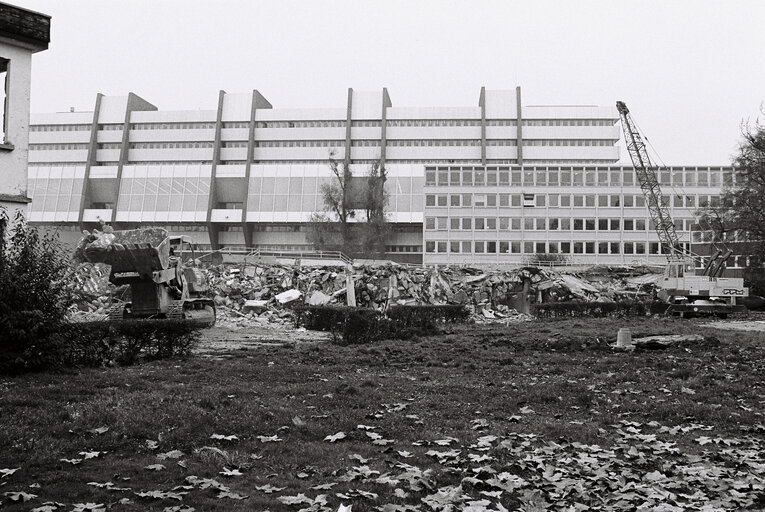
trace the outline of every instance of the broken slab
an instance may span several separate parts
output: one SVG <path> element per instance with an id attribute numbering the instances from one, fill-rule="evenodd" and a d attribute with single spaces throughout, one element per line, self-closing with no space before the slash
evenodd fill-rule
<path id="1" fill-rule="evenodd" d="M 290 289 L 275 296 L 276 300 L 281 304 L 286 304 L 294 301 L 298 299 L 302 296 L 301 292 L 295 289 Z"/>
<path id="2" fill-rule="evenodd" d="M 246 312 L 252 311 L 258 313 L 260 313 L 266 310 L 269 301 L 265 300 L 260 300 L 255 299 L 251 300 L 246 300 L 243 306 L 243 310 Z"/>
<path id="3" fill-rule="evenodd" d="M 311 305 L 324 305 L 328 303 L 332 297 L 316 289 L 307 301 Z"/>
<path id="4" fill-rule="evenodd" d="M 661 335 L 651 336 L 633 339 L 634 348 L 641 349 L 653 350 L 660 349 L 664 349 L 681 342 L 699 342 L 704 341 L 704 336 L 695 334 L 693 335 Z"/>

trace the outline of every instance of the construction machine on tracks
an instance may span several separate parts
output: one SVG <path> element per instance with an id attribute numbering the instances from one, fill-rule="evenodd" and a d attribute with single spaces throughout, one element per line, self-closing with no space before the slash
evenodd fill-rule
<path id="1" fill-rule="evenodd" d="M 626 144 L 654 227 L 659 238 L 661 251 L 665 253 L 668 261 L 664 271 L 662 280 L 658 282 L 658 297 L 668 304 L 667 313 L 683 317 L 709 315 L 724 317 L 733 312 L 746 309 L 736 304 L 736 299 L 749 296 L 749 291 L 742 278 L 726 278 L 722 276 L 732 252 L 719 250 L 711 256 L 702 270 L 697 274 L 694 255 L 684 250 L 679 241 L 672 218 L 669 211 L 668 202 L 664 198 L 657 175 L 658 169 L 651 161 L 643 139 L 635 124 L 625 103 L 617 100 L 616 106 L 619 113 Z"/>
<path id="2" fill-rule="evenodd" d="M 216 320 L 216 310 L 214 301 L 208 297 L 210 287 L 205 275 L 195 262 L 194 243 L 186 236 L 168 236 L 166 230 L 160 228 L 108 231 L 96 237 L 85 238 L 78 249 L 78 253 L 91 263 L 103 263 L 111 266 L 109 281 L 117 286 L 130 285 L 130 302 L 121 302 L 113 305 L 108 318 L 113 321 L 135 319 L 177 319 L 192 322 L 202 327 L 213 326 Z M 184 255 L 191 255 L 189 259 L 183 261 Z"/>

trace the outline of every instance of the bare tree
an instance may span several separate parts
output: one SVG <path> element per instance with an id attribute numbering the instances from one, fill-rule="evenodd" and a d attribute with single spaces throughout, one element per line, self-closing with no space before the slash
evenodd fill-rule
<path id="1" fill-rule="evenodd" d="M 351 256 L 370 256 L 381 257 L 385 251 L 385 241 L 389 232 L 385 211 L 388 199 L 385 190 L 387 175 L 383 166 L 378 162 L 373 163 L 367 176 L 354 176 L 348 166 L 335 160 L 331 152 L 328 163 L 332 176 L 331 181 L 322 185 L 320 190 L 324 211 L 313 213 L 309 221 L 308 240 L 319 250 L 339 250 Z M 358 222 L 354 222 L 357 211 L 363 211 L 366 218 Z"/>

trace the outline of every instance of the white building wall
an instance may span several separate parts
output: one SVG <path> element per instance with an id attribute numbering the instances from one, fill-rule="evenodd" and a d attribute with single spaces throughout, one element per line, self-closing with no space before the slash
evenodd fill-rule
<path id="1" fill-rule="evenodd" d="M 0 194 L 22 198 L 27 198 L 27 178 L 29 115 L 31 79 L 31 51 L 5 43 L 0 42 L 0 57 L 9 60 L 8 85 L 8 109 L 6 113 L 6 131 L 5 140 L 0 140 L 4 144 L 0 149 Z M 27 205 L 0 200 L 0 206 L 13 209 L 20 208 L 25 211 Z"/>

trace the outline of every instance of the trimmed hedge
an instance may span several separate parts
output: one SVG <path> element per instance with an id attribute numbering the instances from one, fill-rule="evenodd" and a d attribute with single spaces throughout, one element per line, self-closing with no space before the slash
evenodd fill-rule
<path id="1" fill-rule="evenodd" d="M 619 302 L 565 302 L 532 304 L 530 313 L 537 318 L 593 317 L 607 317 L 611 316 L 626 317 L 637 317 L 664 313 L 667 308 L 667 304 L 659 302 L 646 303 L 627 301 Z"/>
<path id="2" fill-rule="evenodd" d="M 373 309 L 342 306 L 305 306 L 296 308 L 295 323 L 307 329 L 331 332 L 335 343 L 346 344 L 359 344 L 387 338 L 405 339 L 417 334 L 433 334 L 437 329 L 437 324 L 448 322 L 463 322 L 470 318 L 470 313 L 464 306 L 454 305 L 429 306 L 395 306 L 389 309 L 387 316 Z"/>
<path id="3" fill-rule="evenodd" d="M 341 344 L 354 344 L 367 343 L 374 340 L 393 336 L 392 323 L 379 312 L 372 309 L 343 306 L 310 306 L 295 307 L 295 324 L 310 330 L 326 331 L 333 333 L 333 342 Z"/>
<path id="4" fill-rule="evenodd" d="M 98 367 L 116 364 L 131 365 L 143 360 L 154 360 L 189 354 L 198 340 L 198 327 L 181 320 L 138 320 L 134 321 L 114 322 L 103 321 L 63 324 L 55 332 L 39 337 L 19 350 L 0 350 L 0 374 L 18 374 L 27 372 L 78 366 Z"/>
<path id="5" fill-rule="evenodd" d="M 404 306 L 392 306 L 387 313 L 388 317 L 399 325 L 413 328 L 420 327 L 434 328 L 437 323 L 462 323 L 467 321 L 470 317 L 470 312 L 464 305 L 408 305 Z"/>

